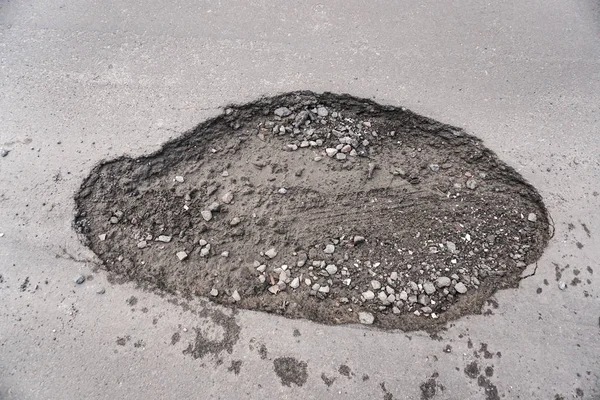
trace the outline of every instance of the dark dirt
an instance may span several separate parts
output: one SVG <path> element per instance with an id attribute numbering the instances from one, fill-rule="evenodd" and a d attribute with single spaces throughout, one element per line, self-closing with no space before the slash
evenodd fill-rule
<path id="1" fill-rule="evenodd" d="M 480 372 L 480 368 L 477 362 L 473 361 L 467 365 L 464 370 L 465 373 L 469 378 L 474 379 L 478 376 Z"/>
<path id="2" fill-rule="evenodd" d="M 183 354 L 190 354 L 194 359 L 202 358 L 209 354 L 217 357 L 223 350 L 230 354 L 233 352 L 233 346 L 237 343 L 241 329 L 235 320 L 235 316 L 226 314 L 219 310 L 215 310 L 203 309 L 197 313 L 198 317 L 207 319 L 206 323 L 192 329 L 196 332 L 196 337 L 183 352 Z M 222 328 L 218 332 L 216 328 Z"/>
<path id="3" fill-rule="evenodd" d="M 181 336 L 179 332 L 174 332 L 171 338 L 171 345 L 173 345 L 177 344 L 180 340 Z"/>
<path id="4" fill-rule="evenodd" d="M 438 384 L 436 379 L 440 376 L 436 371 L 431 377 L 420 385 L 421 395 L 421 400 L 428 400 L 433 399 L 437 392 L 438 388 L 443 391 L 445 386 Z"/>
<path id="5" fill-rule="evenodd" d="M 384 393 L 383 399 L 386 400 L 393 400 L 394 397 L 393 396 L 387 389 L 385 385 L 385 382 L 381 382 L 380 385 L 381 388 Z"/>
<path id="6" fill-rule="evenodd" d="M 290 387 L 292 383 L 298 386 L 302 386 L 306 382 L 308 377 L 307 370 L 307 362 L 299 361 L 292 357 L 282 357 L 274 360 L 274 369 L 277 375 L 281 380 L 282 385 Z"/>
<path id="7" fill-rule="evenodd" d="M 242 364 L 243 363 L 242 360 L 232 360 L 231 363 L 230 367 L 228 367 L 228 371 L 230 372 L 234 372 L 235 375 L 238 375 L 240 373 Z"/>
<path id="8" fill-rule="evenodd" d="M 352 372 L 350 368 L 347 365 L 343 364 L 339 366 L 338 372 L 342 375 L 350 379 L 352 374 Z"/>
<path id="9" fill-rule="evenodd" d="M 321 378 L 326 386 L 329 387 L 331 387 L 335 381 L 336 379 L 336 377 L 326 377 L 328 376 L 324 373 L 322 373 L 321 376 Z"/>
<path id="10" fill-rule="evenodd" d="M 203 123 L 180 138 L 165 144 L 159 152 L 135 159 L 124 157 L 97 165 L 76 194 L 76 228 L 110 273 L 173 293 L 203 295 L 219 303 L 333 324 L 358 322 L 358 312 L 372 313 L 376 325 L 385 328 L 434 330 L 461 315 L 480 312 L 484 301 L 499 289 L 517 286 L 524 268 L 539 258 L 549 238 L 548 215 L 539 193 L 518 174 L 482 145 L 481 141 L 459 129 L 419 116 L 409 111 L 343 95 L 296 92 L 228 108 L 222 115 Z"/>

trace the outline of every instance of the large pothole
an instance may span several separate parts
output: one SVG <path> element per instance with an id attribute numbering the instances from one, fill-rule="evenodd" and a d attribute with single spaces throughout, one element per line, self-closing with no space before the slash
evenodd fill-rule
<path id="1" fill-rule="evenodd" d="M 409 330 L 430 328 L 468 313 L 479 313 L 484 300 L 500 288 L 515 287 L 525 266 L 538 260 L 549 238 L 548 215 L 538 192 L 477 139 L 463 131 L 401 109 L 346 95 L 295 92 L 225 109 L 224 113 L 165 145 L 158 153 L 134 159 L 124 157 L 95 166 L 76 196 L 77 211 L 75 225 L 109 272 L 171 292 L 206 296 L 220 303 L 327 323 L 372 322 L 381 327 Z"/>

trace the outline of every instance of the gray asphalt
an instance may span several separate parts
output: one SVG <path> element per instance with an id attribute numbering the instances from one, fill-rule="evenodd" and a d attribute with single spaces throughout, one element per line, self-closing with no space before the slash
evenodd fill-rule
<path id="1" fill-rule="evenodd" d="M 600 212 L 600 6 L 591 0 L 477 2 L 473 1 L 331 1 L 327 2 L 207 1 L 62 1 L 33 0 L 0 2 L 0 147 L 11 152 L 0 160 L 0 389 L 0 399 L 254 399 L 261 398 L 312 399 L 342 398 L 423 399 L 495 399 L 541 399 L 600 398 Z M 72 228 L 73 194 L 92 167 L 102 159 L 148 153 L 205 119 L 221 112 L 224 105 L 297 89 L 342 92 L 412 109 L 416 112 L 466 129 L 479 137 L 542 192 L 557 231 L 536 269 L 531 265 L 519 289 L 499 291 L 481 315 L 461 318 L 436 338 L 422 332 L 383 332 L 358 326 L 333 327 L 246 311 L 234 314 L 196 299 L 182 304 L 127 284 L 110 284 L 105 273 L 94 268 L 93 256 L 79 241 Z M 274 370 L 274 359 L 288 356 L 306 364 L 307 380 L 301 385 L 285 386 Z M 203 358 L 195 358 L 185 351 L 198 335 L 216 343 Z M 482 371 L 471 378 L 464 370 L 474 362 Z M 72 282 L 78 273 L 93 276 L 80 286 Z M 220 344 L 227 334 L 235 336 L 230 348 Z M 564 291 L 558 288 L 557 270 L 568 286 Z M 339 373 L 341 364 L 351 369 L 348 377 Z M 237 375 L 231 362 L 240 360 L 241 366 Z M 328 387 L 322 378 L 335 379 Z"/>

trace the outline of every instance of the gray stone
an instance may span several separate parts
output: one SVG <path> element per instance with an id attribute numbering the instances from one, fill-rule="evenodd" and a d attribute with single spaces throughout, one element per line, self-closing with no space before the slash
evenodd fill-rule
<path id="1" fill-rule="evenodd" d="M 164 235 L 159 235 L 157 239 L 156 240 L 160 242 L 168 243 L 172 240 L 172 236 Z"/>
<path id="2" fill-rule="evenodd" d="M 265 252 L 265 254 L 269 259 L 273 259 L 278 254 L 274 247 Z"/>
<path id="3" fill-rule="evenodd" d="M 532 222 L 536 222 L 537 221 L 537 217 L 535 213 L 530 213 L 528 216 L 528 221 Z"/>
<path id="4" fill-rule="evenodd" d="M 232 192 L 228 192 L 224 194 L 221 199 L 225 204 L 230 204 L 233 200 L 233 194 Z"/>
<path id="5" fill-rule="evenodd" d="M 329 244 L 325 246 L 324 252 L 327 254 L 333 254 L 335 250 L 335 246 L 333 244 Z"/>
<path id="6" fill-rule="evenodd" d="M 362 293 L 362 297 L 366 300 L 370 300 L 374 299 L 375 295 L 374 294 L 371 290 L 369 290 Z"/>
<path id="7" fill-rule="evenodd" d="M 141 241 L 137 243 L 137 247 L 140 249 L 146 248 L 147 246 L 147 242 L 145 241 Z"/>
<path id="8" fill-rule="evenodd" d="M 290 287 L 295 289 L 299 287 L 300 283 L 300 281 L 298 277 L 295 277 L 290 284 Z"/>
<path id="9" fill-rule="evenodd" d="M 450 286 L 451 282 L 451 279 L 447 277 L 438 277 L 436 281 L 436 285 L 440 288 L 442 288 Z"/>
<path id="10" fill-rule="evenodd" d="M 231 226 L 235 226 L 239 224 L 241 222 L 240 218 L 236 217 L 235 217 L 231 219 L 230 224 Z"/>
<path id="11" fill-rule="evenodd" d="M 456 253 L 456 246 L 453 242 L 449 241 L 447 241 L 446 244 L 446 246 L 451 253 Z"/>
<path id="12" fill-rule="evenodd" d="M 565 282 L 561 281 L 560 281 L 558 285 L 559 289 L 561 290 L 565 290 L 567 288 L 567 284 Z"/>
<path id="13" fill-rule="evenodd" d="M 329 293 L 330 289 L 329 286 L 321 286 L 318 290 L 318 292 L 323 293 Z"/>
<path id="14" fill-rule="evenodd" d="M 181 261 L 185 260 L 188 256 L 188 254 L 184 251 L 180 251 L 176 253 L 177 258 Z"/>
<path id="15" fill-rule="evenodd" d="M 456 284 L 454 288 L 458 293 L 463 294 L 467 292 L 467 287 L 463 284 L 465 283 L 460 282 Z"/>
<path id="16" fill-rule="evenodd" d="M 355 236 L 354 235 L 353 242 L 355 245 L 361 243 L 363 243 L 365 240 L 366 239 L 362 236 L 357 236 L 359 235 Z"/>
<path id="17" fill-rule="evenodd" d="M 377 290 L 381 288 L 381 284 L 380 282 L 376 280 L 372 280 L 371 283 L 372 288 L 375 290 Z"/>
<path id="18" fill-rule="evenodd" d="M 279 107 L 281 108 L 277 108 L 274 112 L 274 114 L 280 117 L 286 117 L 290 115 L 292 113 L 290 109 L 286 107 Z"/>
<path id="19" fill-rule="evenodd" d="M 363 324 L 369 325 L 373 324 L 375 319 L 374 315 L 368 312 L 359 312 L 358 314 L 360 323 Z"/>
<path id="20" fill-rule="evenodd" d="M 332 157 L 333 157 L 337 154 L 338 150 L 334 148 L 328 148 L 324 151 L 326 151 L 327 156 Z"/>
<path id="21" fill-rule="evenodd" d="M 466 185 L 470 190 L 474 190 L 477 186 L 477 181 L 475 179 L 471 178 L 467 180 Z"/>
<path id="22" fill-rule="evenodd" d="M 418 296 L 418 302 L 424 306 L 425 306 L 429 305 L 430 301 L 430 299 L 427 295 L 423 294 L 422 294 Z"/>
<path id="23" fill-rule="evenodd" d="M 218 291 L 216 288 L 214 288 L 210 291 L 210 295 L 214 297 L 218 296 L 219 292 Z"/>
<path id="24" fill-rule="evenodd" d="M 176 181 L 180 183 L 183 183 L 184 181 L 184 177 L 182 176 L 176 176 L 175 178 L 175 182 Z"/>
<path id="25" fill-rule="evenodd" d="M 203 210 L 202 212 L 201 210 L 201 215 L 205 221 L 209 222 L 212 218 L 212 212 L 209 210 Z"/>
<path id="26" fill-rule="evenodd" d="M 5 157 L 9 154 L 9 150 L 4 149 L 0 149 L 0 157 Z"/>
<path id="27" fill-rule="evenodd" d="M 241 296 L 239 294 L 237 290 L 235 290 L 232 295 L 232 297 L 235 302 L 239 302 L 241 300 Z"/>
<path id="28" fill-rule="evenodd" d="M 397 280 L 398 278 L 398 273 L 395 271 L 394 271 L 390 273 L 390 279 L 393 280 Z"/>
<path id="29" fill-rule="evenodd" d="M 97 289 L 96 293 L 100 295 L 104 294 L 106 291 L 104 287 L 101 287 Z"/>
<path id="30" fill-rule="evenodd" d="M 329 275 L 335 275 L 336 272 L 337 274 L 338 269 L 335 265 L 331 264 L 329 265 L 327 265 L 326 270 Z"/>
<path id="31" fill-rule="evenodd" d="M 317 112 L 317 114 L 321 117 L 327 117 L 329 113 L 327 109 L 328 108 L 322 107 L 318 107 Z"/>
<path id="32" fill-rule="evenodd" d="M 99 235 L 98 236 L 99 240 L 101 241 L 105 241 L 107 237 L 107 234 L 101 234 Z"/>
<path id="33" fill-rule="evenodd" d="M 432 172 L 438 172 L 440 170 L 440 166 L 437 164 L 430 164 L 429 167 Z"/>
<path id="34" fill-rule="evenodd" d="M 436 289 L 433 283 L 429 282 L 425 282 L 423 285 L 423 288 L 426 294 L 429 295 L 435 293 Z"/>
<path id="35" fill-rule="evenodd" d="M 81 275 L 76 276 L 74 280 L 75 283 L 77 284 L 81 284 L 85 282 L 86 278 L 82 275 L 80 274 Z"/>
<path id="36" fill-rule="evenodd" d="M 218 212 L 220 209 L 221 205 L 217 202 L 213 202 L 208 206 L 208 210 L 212 212 Z"/>
<path id="37" fill-rule="evenodd" d="M 406 291 L 401 291 L 398 297 L 399 300 L 406 301 L 408 300 L 408 293 L 407 295 Z"/>

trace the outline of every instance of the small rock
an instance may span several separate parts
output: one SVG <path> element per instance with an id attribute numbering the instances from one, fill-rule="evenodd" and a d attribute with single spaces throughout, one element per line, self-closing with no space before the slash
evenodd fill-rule
<path id="1" fill-rule="evenodd" d="M 82 275 L 79 275 L 75 277 L 74 282 L 79 285 L 85 282 L 86 278 Z"/>
<path id="2" fill-rule="evenodd" d="M 476 180 L 472 178 L 471 178 L 467 180 L 466 185 L 468 189 L 474 190 L 476 188 L 477 184 Z"/>
<path id="3" fill-rule="evenodd" d="M 235 217 L 230 221 L 230 225 L 233 226 L 235 226 L 239 224 L 241 221 L 241 219 L 237 217 Z"/>
<path id="4" fill-rule="evenodd" d="M 456 247 L 455 243 L 448 241 L 446 242 L 446 246 L 451 253 L 456 253 Z"/>
<path id="5" fill-rule="evenodd" d="M 450 286 L 451 282 L 451 279 L 447 277 L 438 277 L 436 281 L 436 285 L 440 288 L 442 288 Z"/>
<path id="6" fill-rule="evenodd" d="M 277 108 L 274 112 L 274 114 L 280 117 L 286 117 L 290 115 L 292 113 L 290 109 L 286 107 L 279 107 L 281 108 Z"/>
<path id="7" fill-rule="evenodd" d="M 423 306 L 427 306 L 430 302 L 430 298 L 426 295 L 424 294 L 422 294 L 418 296 L 418 303 L 422 304 Z"/>
<path id="8" fill-rule="evenodd" d="M 230 204 L 233 200 L 233 194 L 232 192 L 228 192 L 224 194 L 221 199 L 225 204 Z"/>
<path id="9" fill-rule="evenodd" d="M 217 202 L 213 202 L 208 206 L 208 210 L 212 212 L 218 212 L 220 209 L 221 205 Z"/>
<path id="10" fill-rule="evenodd" d="M 184 251 L 180 251 L 176 253 L 177 258 L 181 261 L 185 260 L 188 256 L 188 254 Z"/>
<path id="11" fill-rule="evenodd" d="M 214 297 L 218 296 L 219 292 L 218 291 L 216 288 L 214 288 L 210 291 L 210 295 Z"/>
<path id="12" fill-rule="evenodd" d="M 137 247 L 140 249 L 146 248 L 147 246 L 147 242 L 145 241 L 141 241 L 137 243 Z"/>
<path id="13" fill-rule="evenodd" d="M 379 290 L 381 288 L 381 284 L 380 282 L 376 280 L 372 280 L 371 283 L 372 288 L 375 290 Z"/>
<path id="14" fill-rule="evenodd" d="M 333 157 L 337 154 L 338 150 L 334 148 L 328 148 L 324 151 L 326 151 L 327 156 L 332 157 Z"/>
<path id="15" fill-rule="evenodd" d="M 212 218 L 212 212 L 209 210 L 203 210 L 202 212 L 201 210 L 201 215 L 205 221 L 209 222 Z"/>
<path id="16" fill-rule="evenodd" d="M 110 218 L 110 223 L 113 224 L 117 224 L 119 222 L 119 218 L 118 218 L 114 216 Z"/>
<path id="17" fill-rule="evenodd" d="M 335 246 L 333 244 L 329 244 L 325 246 L 324 252 L 327 254 L 333 254 L 335 250 Z"/>
<path id="18" fill-rule="evenodd" d="M 285 194 L 287 193 L 287 189 L 283 187 L 279 189 L 278 192 L 280 194 Z"/>
<path id="19" fill-rule="evenodd" d="M 98 235 L 100 241 L 105 241 L 107 237 L 107 234 L 102 234 Z"/>
<path id="20" fill-rule="evenodd" d="M 205 246 L 209 243 L 204 239 L 200 239 L 199 241 L 199 245 L 201 246 Z"/>
<path id="21" fill-rule="evenodd" d="M 156 240 L 160 242 L 168 243 L 172 240 L 172 236 L 164 235 L 159 235 L 157 239 Z"/>
<path id="22" fill-rule="evenodd" d="M 262 264 L 263 265 L 260 265 L 256 268 L 258 272 L 263 273 L 266 269 L 266 265 Z"/>
<path id="23" fill-rule="evenodd" d="M 268 288 L 268 291 L 273 294 L 277 294 L 278 293 L 280 289 L 278 285 L 273 285 Z"/>
<path id="24" fill-rule="evenodd" d="M 398 298 L 399 300 L 406 301 L 408 300 L 408 295 L 406 291 L 401 291 Z"/>
<path id="25" fill-rule="evenodd" d="M 532 222 L 536 222 L 537 221 L 537 217 L 535 213 L 530 213 L 528 216 L 528 221 Z"/>
<path id="26" fill-rule="evenodd" d="M 210 252 L 210 248 L 207 246 L 203 248 L 202 248 L 200 252 L 200 254 L 202 257 L 206 257 L 208 256 Z"/>
<path id="27" fill-rule="evenodd" d="M 105 289 L 104 287 L 101 287 L 97 289 L 96 293 L 100 295 L 104 294 L 106 290 Z"/>
<path id="28" fill-rule="evenodd" d="M 184 180 L 183 176 L 176 176 L 175 178 L 175 182 L 176 181 L 180 183 L 183 183 L 184 181 Z"/>
<path id="29" fill-rule="evenodd" d="M 298 288 L 300 284 L 300 281 L 298 277 L 295 277 L 290 284 L 290 287 L 294 289 Z"/>
<path id="30" fill-rule="evenodd" d="M 232 295 L 232 297 L 235 302 L 239 302 L 241 300 L 241 296 L 239 294 L 237 290 L 235 290 Z"/>
<path id="31" fill-rule="evenodd" d="M 395 271 L 394 271 L 390 273 L 390 279 L 395 280 L 399 279 L 398 278 L 398 273 Z"/>
<path id="32" fill-rule="evenodd" d="M 430 164 L 429 167 L 432 172 L 438 172 L 440 170 L 440 166 L 437 164 Z"/>
<path id="33" fill-rule="evenodd" d="M 566 283 L 562 281 L 560 281 L 558 285 L 559 289 L 561 290 L 565 290 L 567 287 Z"/>
<path id="34" fill-rule="evenodd" d="M 362 236 L 355 236 L 354 235 L 353 242 L 355 245 L 361 243 L 363 243 L 365 240 L 366 239 Z"/>
<path id="35" fill-rule="evenodd" d="M 4 149 L 0 149 L 0 155 L 1 157 L 5 157 L 9 154 L 9 150 Z"/>
<path id="36" fill-rule="evenodd" d="M 374 299 L 375 295 L 371 290 L 369 290 L 367 291 L 362 293 L 362 297 L 366 300 L 370 300 Z"/>
<path id="37" fill-rule="evenodd" d="M 335 265 L 331 264 L 329 265 L 327 265 L 326 270 L 329 275 L 335 275 L 335 274 L 338 270 L 338 269 Z"/>
<path id="38" fill-rule="evenodd" d="M 426 294 L 429 295 L 435 293 L 436 289 L 433 283 L 429 282 L 425 282 L 423 285 L 423 288 Z"/>
<path id="39" fill-rule="evenodd" d="M 330 289 L 329 286 L 321 286 L 318 290 L 318 292 L 323 293 L 329 293 Z"/>
<path id="40" fill-rule="evenodd" d="M 454 288 L 458 293 L 463 294 L 467 292 L 467 289 L 465 285 L 461 282 L 460 282 L 456 284 Z"/>
<path id="41" fill-rule="evenodd" d="M 317 112 L 317 114 L 321 117 L 327 117 L 329 113 L 327 109 L 328 108 L 322 107 L 318 107 Z"/>
<path id="42" fill-rule="evenodd" d="M 265 252 L 265 255 L 270 259 L 272 259 L 278 254 L 274 247 Z"/>
<path id="43" fill-rule="evenodd" d="M 229 251 L 224 251 L 221 253 L 221 257 L 227 258 L 228 256 L 229 258 Z"/>
<path id="44" fill-rule="evenodd" d="M 373 324 L 375 319 L 374 315 L 368 312 L 359 312 L 358 314 L 360 323 L 363 324 L 369 325 Z"/>

